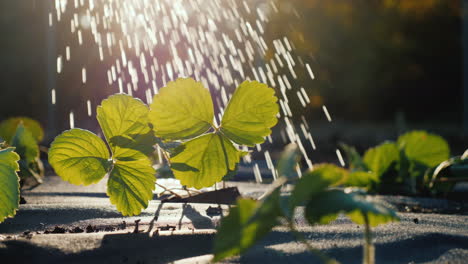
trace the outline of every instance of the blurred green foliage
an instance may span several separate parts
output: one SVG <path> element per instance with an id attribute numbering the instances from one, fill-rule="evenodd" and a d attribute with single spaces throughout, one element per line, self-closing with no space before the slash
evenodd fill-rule
<path id="1" fill-rule="evenodd" d="M 0 143 L 4 139 L 3 145 L 9 147 L 13 147 L 21 159 L 18 161 L 20 170 L 18 174 L 20 177 L 21 183 L 21 187 L 29 188 L 34 187 L 41 183 L 44 176 L 44 169 L 43 164 L 40 158 L 40 152 L 39 143 L 44 139 L 44 132 L 41 125 L 35 120 L 25 117 L 13 117 L 0 122 Z"/>
<path id="2" fill-rule="evenodd" d="M 430 179 L 431 175 L 437 175 L 434 171 L 438 165 L 442 163 L 448 159 L 450 155 L 450 150 L 447 142 L 440 136 L 422 131 L 411 131 L 400 136 L 396 142 L 385 142 L 375 147 L 367 149 L 362 158 L 353 147 L 343 144 L 342 147 L 348 159 L 348 163 L 350 171 L 345 185 L 356 187 L 362 187 L 372 192 L 385 193 L 423 194 L 427 192 L 438 193 L 434 186 L 434 181 Z M 445 192 L 451 191 L 447 187 Z M 451 166 L 450 162 L 446 167 Z M 453 187 L 454 183 L 449 186 Z"/>

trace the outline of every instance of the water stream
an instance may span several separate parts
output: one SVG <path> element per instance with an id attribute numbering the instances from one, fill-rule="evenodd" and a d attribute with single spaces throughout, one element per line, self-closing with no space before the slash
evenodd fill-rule
<path id="1" fill-rule="evenodd" d="M 253 149 L 253 154 L 244 157 L 243 163 L 250 165 L 257 182 L 262 182 L 262 172 L 258 162 L 264 160 L 274 179 L 276 174 L 270 148 L 278 148 L 292 142 L 298 145 L 305 159 L 306 168 L 312 168 L 313 164 L 306 149 L 317 150 L 313 137 L 313 130 L 301 111 L 292 111 L 290 102 L 298 102 L 303 110 L 311 103 L 308 88 L 298 84 L 298 74 L 315 80 L 313 58 L 301 58 L 296 55 L 293 43 L 286 36 L 267 41 L 264 35 L 271 16 L 280 11 L 274 1 L 266 0 L 241 1 L 235 0 L 162 0 L 158 1 L 142 0 L 56 0 L 50 7 L 48 16 L 50 29 L 55 35 L 57 45 L 56 70 L 57 85 L 50 89 L 50 102 L 53 108 L 59 103 L 67 107 L 69 127 L 86 127 L 95 122 L 94 109 L 102 99 L 114 93 L 126 93 L 140 98 L 149 104 L 155 93 L 169 81 L 181 77 L 191 77 L 202 82 L 212 93 L 218 122 L 228 101 L 238 84 L 245 80 L 258 80 L 276 89 L 280 107 L 280 121 L 272 136 L 267 139 L 266 143 Z M 323 104 L 323 115 L 330 123 L 333 117 Z M 343 165 L 341 154 L 337 148 L 337 157 Z M 300 12 L 294 11 L 295 15 L 300 16 Z M 85 100 L 77 100 L 74 95 Z"/>

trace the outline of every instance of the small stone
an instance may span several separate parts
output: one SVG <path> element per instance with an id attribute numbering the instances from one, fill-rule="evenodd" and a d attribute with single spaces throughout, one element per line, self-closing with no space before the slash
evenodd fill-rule
<path id="1" fill-rule="evenodd" d="M 56 226 L 55 227 L 51 232 L 52 233 L 57 234 L 61 234 L 66 233 L 66 229 L 62 227 Z"/>

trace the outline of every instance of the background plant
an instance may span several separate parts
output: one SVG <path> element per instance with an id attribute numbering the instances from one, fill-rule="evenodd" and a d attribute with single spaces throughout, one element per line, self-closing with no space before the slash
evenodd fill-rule
<path id="1" fill-rule="evenodd" d="M 444 161 L 448 159 L 450 155 L 450 150 L 448 144 L 442 137 L 422 131 L 411 131 L 400 136 L 396 142 L 385 142 L 375 147 L 368 149 L 361 157 L 353 147 L 342 144 L 342 148 L 347 155 L 350 172 L 346 185 L 363 187 L 373 192 L 386 193 L 402 193 L 413 194 L 425 192 L 428 186 L 427 175 L 431 175 L 434 168 Z"/>
<path id="2" fill-rule="evenodd" d="M 372 245 L 371 227 L 391 221 L 399 220 L 395 212 L 379 202 L 365 195 L 362 190 L 349 188 L 343 189 L 336 188 L 346 182 L 348 175 L 344 169 L 325 164 L 317 167 L 313 170 L 306 173 L 298 180 L 290 196 L 281 196 L 281 186 L 288 181 L 285 175 L 296 175 L 293 169 L 297 162 L 296 158 L 297 154 L 296 146 L 289 146 L 283 155 L 278 171 L 282 177 L 273 184 L 271 190 L 259 201 L 248 199 L 238 199 L 236 207 L 232 207 L 228 215 L 222 221 L 215 239 L 214 250 L 214 262 L 243 253 L 270 232 L 273 228 L 281 223 L 286 223 L 297 239 L 305 244 L 310 251 L 314 253 L 325 263 L 337 263 L 313 247 L 295 227 L 295 211 L 298 206 L 305 205 L 305 217 L 311 225 L 329 223 L 337 218 L 340 213 L 344 213 L 355 223 L 365 225 L 364 263 L 374 263 L 374 249 Z"/>
<path id="3" fill-rule="evenodd" d="M 15 117 L 4 120 L 0 124 L 0 138 L 2 138 L 5 142 L 5 146 L 13 146 L 20 157 L 19 163 L 20 167 L 19 175 L 21 179 L 21 185 L 32 187 L 41 183 L 44 175 L 44 171 L 43 164 L 40 158 L 40 152 L 39 143 L 44 139 L 44 132 L 38 121 L 25 117 Z"/>

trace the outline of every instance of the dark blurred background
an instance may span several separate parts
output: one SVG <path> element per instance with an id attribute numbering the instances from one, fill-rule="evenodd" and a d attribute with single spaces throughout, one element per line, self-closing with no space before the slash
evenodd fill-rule
<path id="1" fill-rule="evenodd" d="M 297 102 L 291 104 L 292 110 L 302 112 L 318 131 L 318 140 L 339 141 L 354 141 L 363 147 L 407 129 L 420 128 L 439 133 L 448 138 L 456 153 L 467 147 L 463 124 L 463 49 L 462 38 L 463 24 L 461 2 L 457 0 L 380 0 L 355 1 L 335 0 L 284 0 L 275 2 L 280 12 L 272 14 L 265 33 L 266 43 L 286 35 L 295 47 L 296 55 L 312 61 L 316 80 L 312 81 L 305 73 L 299 74 L 296 85 L 308 88 L 311 104 L 305 109 Z M 86 122 L 86 100 L 91 98 L 93 107 L 103 98 L 112 93 L 105 78 L 93 75 L 93 68 L 108 67 L 103 65 L 89 66 L 88 79 L 97 79 L 94 83 L 101 87 L 85 87 L 81 81 L 81 66 L 57 76 L 55 70 L 56 56 L 65 52 L 59 49 L 67 45 L 66 29 L 58 27 L 51 33 L 48 29 L 49 17 L 44 1 L 0 1 L 0 30 L 2 37 L 0 44 L 0 70 L 1 90 L 0 119 L 21 115 L 38 119 L 49 131 L 49 140 L 62 130 L 69 128 L 69 110 L 74 109 L 78 121 Z M 334 128 L 320 131 L 324 119 L 321 107 L 325 103 L 334 117 Z M 55 115 L 52 124 L 50 116 L 50 86 L 57 87 L 57 103 L 54 107 Z M 91 51 L 73 59 L 79 65 L 99 55 Z M 274 52 L 267 52 L 267 59 L 271 58 Z M 51 49 L 55 51 L 55 56 L 50 56 Z"/>

